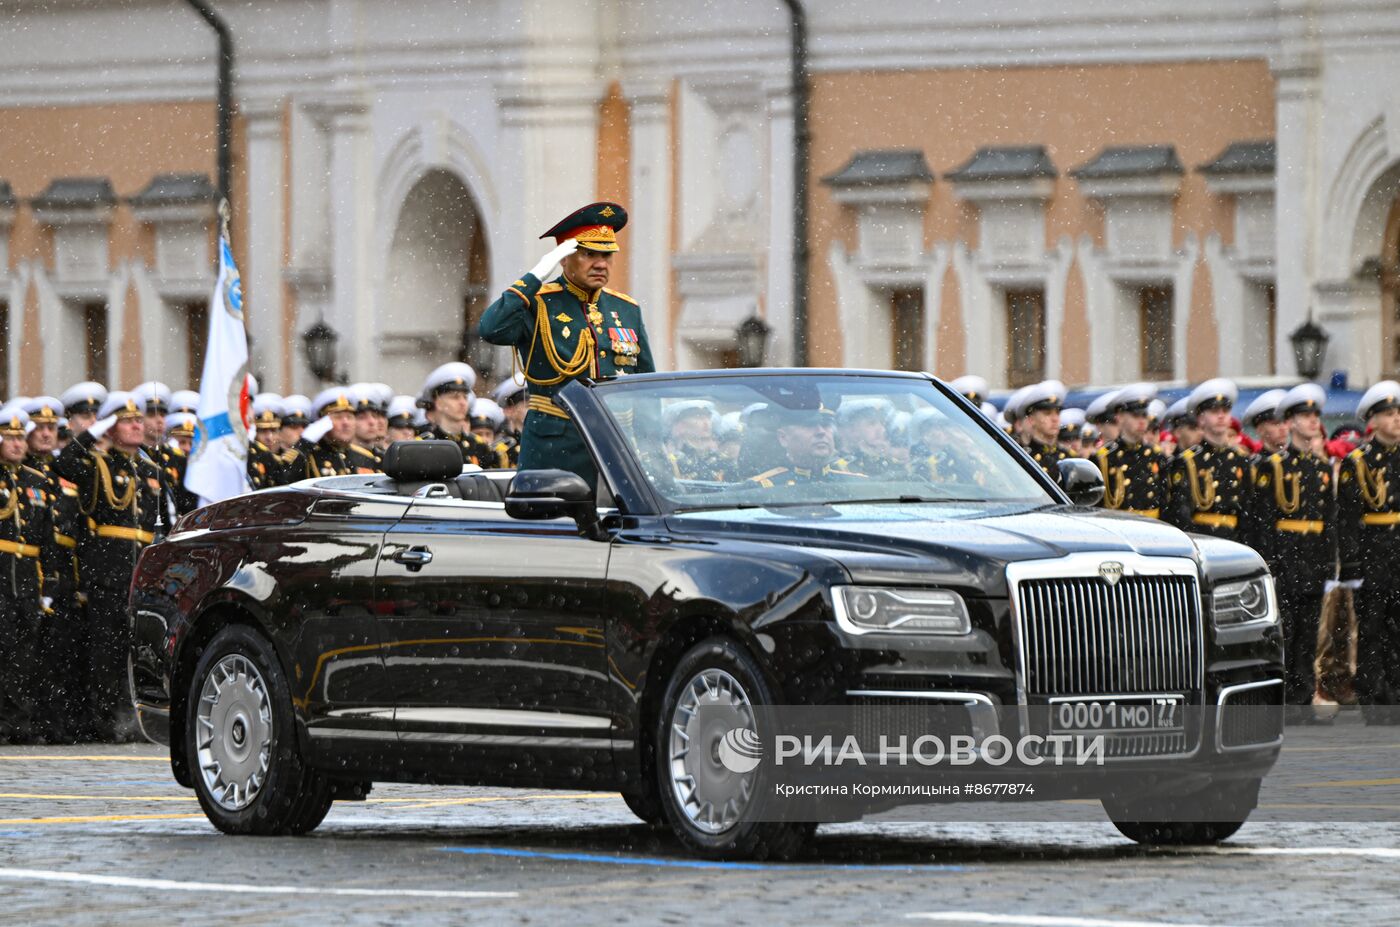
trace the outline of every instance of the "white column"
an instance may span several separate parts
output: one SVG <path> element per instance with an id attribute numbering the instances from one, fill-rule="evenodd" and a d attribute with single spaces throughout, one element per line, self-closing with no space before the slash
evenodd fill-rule
<path id="1" fill-rule="evenodd" d="M 642 306 L 655 364 L 659 370 L 675 370 L 676 348 L 671 316 L 671 267 L 670 235 L 673 207 L 670 144 L 670 86 L 662 80 L 624 84 L 623 91 L 631 106 L 630 123 L 631 128 L 629 228 L 625 235 L 629 249 L 630 289 Z"/>
<path id="2" fill-rule="evenodd" d="M 330 221 L 331 240 L 330 263 L 333 294 L 327 322 L 339 335 L 338 364 L 352 381 L 376 379 L 378 354 L 370 270 L 374 217 L 374 184 L 367 103 L 357 94 L 348 94 L 328 106 L 330 133 Z"/>
<path id="3" fill-rule="evenodd" d="M 1306 320 L 1316 275 L 1316 235 L 1321 216 L 1317 176 L 1318 80 L 1321 66 L 1315 57 L 1306 53 L 1295 53 L 1274 64 L 1277 87 L 1276 170 L 1276 239 L 1277 315 L 1275 351 L 1281 376 L 1295 374 L 1289 334 Z"/>
<path id="4" fill-rule="evenodd" d="M 254 341 L 251 368 L 262 374 L 261 388 L 265 391 L 288 392 L 291 384 L 282 382 L 284 361 L 288 348 L 285 337 L 282 272 L 285 219 L 283 206 L 286 179 L 284 173 L 283 105 L 280 99 L 243 103 L 239 109 L 246 119 L 248 155 L 248 214 L 244 217 L 242 233 L 246 235 L 248 266 L 242 270 L 246 293 L 251 296 L 245 308 L 248 330 Z"/>

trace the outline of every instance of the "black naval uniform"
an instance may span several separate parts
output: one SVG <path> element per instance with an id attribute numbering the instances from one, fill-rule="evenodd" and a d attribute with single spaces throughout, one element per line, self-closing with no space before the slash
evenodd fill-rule
<path id="1" fill-rule="evenodd" d="M 250 486 L 255 490 L 279 486 L 303 477 L 301 472 L 291 474 L 287 472 L 289 460 L 277 454 L 268 446 L 259 440 L 253 438 L 250 442 L 246 467 Z"/>
<path id="2" fill-rule="evenodd" d="M 126 610 L 128 591 L 138 554 L 154 537 L 161 474 L 155 464 L 143 455 L 131 456 L 117 449 L 99 450 L 92 432 L 84 432 L 66 446 L 56 462 L 57 473 L 77 486 L 80 502 L 87 517 L 91 537 L 81 553 L 81 572 L 86 589 L 91 640 L 91 681 L 97 732 L 100 737 L 121 739 L 133 735 L 127 726 L 131 708 L 126 668 L 130 634 Z"/>
<path id="3" fill-rule="evenodd" d="M 1103 507 L 1149 518 L 1160 518 L 1167 499 L 1166 484 L 1167 459 L 1157 447 L 1141 443 L 1132 443 L 1120 438 L 1096 450 L 1094 458 L 1104 476 L 1105 493 Z"/>
<path id="4" fill-rule="evenodd" d="M 1254 465 L 1254 510 L 1259 524 L 1251 543 L 1268 564 L 1275 580 L 1285 645 L 1285 699 L 1291 705 L 1311 705 L 1315 688 L 1314 665 L 1324 583 L 1335 574 L 1336 508 L 1330 461 L 1291 445 L 1260 460 Z"/>
<path id="5" fill-rule="evenodd" d="M 26 465 L 46 478 L 52 529 L 49 543 L 41 545 L 41 562 L 44 576 L 43 593 L 50 602 L 38 655 L 39 670 L 46 682 L 49 713 L 46 736 L 52 742 L 72 741 L 89 734 L 89 670 L 86 655 L 91 649 L 80 580 L 78 552 L 87 535 L 86 518 L 80 509 L 77 486 L 57 475 L 55 457 L 50 454 L 29 454 Z"/>
<path id="6" fill-rule="evenodd" d="M 185 487 L 184 482 L 189 460 L 188 455 L 181 449 L 168 443 L 164 443 L 148 449 L 149 455 L 162 471 L 167 503 L 173 510 L 176 517 L 189 513 L 199 507 L 199 497 Z"/>
<path id="7" fill-rule="evenodd" d="M 52 535 L 48 481 L 41 473 L 23 465 L 0 464 L 0 655 L 0 738 L 20 743 L 49 734 L 48 723 L 47 685 L 38 656 L 49 618 L 40 602 L 43 595 L 42 553 Z"/>
<path id="8" fill-rule="evenodd" d="M 1247 476 L 1250 464 L 1246 454 L 1233 445 L 1219 446 L 1204 442 L 1177 454 L 1171 464 L 1166 520 L 1182 530 L 1209 535 L 1224 539 L 1249 543 L 1253 528 L 1249 508 L 1251 495 Z"/>
<path id="9" fill-rule="evenodd" d="M 446 440 L 453 441 L 459 445 L 466 463 L 474 464 L 484 469 L 508 469 L 509 461 L 507 456 L 479 438 L 468 429 L 456 435 L 444 431 L 437 423 L 433 423 L 419 435 L 419 440 Z"/>
<path id="10" fill-rule="evenodd" d="M 1060 485 L 1062 479 L 1057 465 L 1060 461 L 1068 459 L 1072 455 L 1057 443 L 1051 444 L 1046 444 L 1033 440 L 1027 449 L 1036 462 L 1056 484 Z"/>
<path id="11" fill-rule="evenodd" d="M 1391 480 L 1400 473 L 1400 445 L 1387 445 L 1374 438 L 1344 458 L 1338 478 L 1338 534 L 1342 580 L 1363 580 L 1355 598 L 1357 615 L 1357 650 L 1356 693 L 1366 720 L 1400 722 L 1400 708 L 1392 708 L 1389 718 L 1369 706 L 1400 706 L 1400 569 L 1400 493 L 1391 492 Z"/>
<path id="12" fill-rule="evenodd" d="M 319 442 L 309 443 L 309 449 L 300 454 L 305 478 L 355 474 L 367 474 L 381 472 L 380 458 L 373 450 L 354 443 L 338 445 L 326 434 Z"/>

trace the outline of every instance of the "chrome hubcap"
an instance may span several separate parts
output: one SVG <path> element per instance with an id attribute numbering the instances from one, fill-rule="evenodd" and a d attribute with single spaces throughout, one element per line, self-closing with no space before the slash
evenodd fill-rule
<path id="1" fill-rule="evenodd" d="M 670 719 L 669 766 L 672 792 L 679 807 L 693 826 L 706 834 L 720 834 L 732 827 L 740 820 L 753 798 L 757 774 L 754 769 L 739 774 L 723 763 L 721 745 L 726 735 L 737 730 L 757 731 L 751 701 L 737 679 L 723 670 L 711 668 L 702 671 L 686 683 Z"/>
<path id="2" fill-rule="evenodd" d="M 228 811 L 239 811 L 249 806 L 257 797 L 266 779 L 271 753 L 272 726 L 271 707 L 266 685 L 259 671 L 245 656 L 231 654 L 221 659 L 210 671 L 203 684 L 196 712 L 197 758 L 206 791 L 215 803 Z"/>

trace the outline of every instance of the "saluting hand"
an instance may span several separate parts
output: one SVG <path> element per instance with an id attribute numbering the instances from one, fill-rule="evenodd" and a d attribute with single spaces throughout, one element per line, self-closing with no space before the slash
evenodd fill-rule
<path id="1" fill-rule="evenodd" d="M 530 272 L 537 278 L 543 280 L 548 272 L 565 257 L 575 252 L 579 246 L 577 240 L 571 238 L 558 245 L 544 256 L 541 260 Z"/>

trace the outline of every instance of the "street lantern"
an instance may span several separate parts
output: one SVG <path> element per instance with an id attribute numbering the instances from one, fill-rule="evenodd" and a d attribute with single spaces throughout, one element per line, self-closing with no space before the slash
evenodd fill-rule
<path id="1" fill-rule="evenodd" d="M 767 341 L 771 333 L 771 328 L 760 318 L 752 314 L 740 324 L 736 331 L 736 337 L 738 349 L 738 360 L 741 367 L 752 368 L 761 366 L 764 362 Z"/>
<path id="2" fill-rule="evenodd" d="M 1328 343 L 1330 339 L 1327 333 L 1313 321 L 1310 315 L 1307 321 L 1301 325 L 1290 334 L 1290 341 L 1293 349 L 1297 371 L 1300 376 L 1308 380 L 1314 380 L 1320 372 Z"/>
<path id="3" fill-rule="evenodd" d="M 338 334 L 323 321 L 319 320 L 302 334 L 304 356 L 308 366 L 315 377 L 324 382 L 337 380 L 337 349 Z"/>

